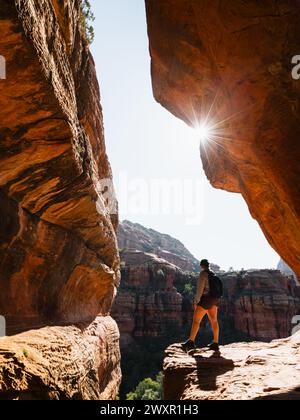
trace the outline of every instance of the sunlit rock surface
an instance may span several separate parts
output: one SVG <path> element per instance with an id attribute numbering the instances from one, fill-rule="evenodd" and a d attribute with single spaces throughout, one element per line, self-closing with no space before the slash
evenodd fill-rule
<path id="1" fill-rule="evenodd" d="M 300 275 L 300 147 L 298 139 L 300 135 L 299 111 L 300 83 L 292 78 L 292 56 L 299 54 L 300 36 L 299 18 L 300 11 L 298 2 L 270 0 L 266 1 L 221 0 L 146 0 L 148 27 L 152 65 L 153 90 L 156 100 L 175 115 L 191 125 L 196 124 L 209 114 L 212 124 L 217 124 L 218 133 L 213 142 L 202 147 L 201 155 L 206 173 L 213 186 L 229 191 L 241 193 L 248 204 L 251 214 L 259 223 L 268 240 L 298 276 Z"/>
<path id="2" fill-rule="evenodd" d="M 123 381 L 120 395 L 125 395 L 146 377 L 155 376 L 160 369 L 164 350 L 171 343 L 187 339 L 192 322 L 194 297 L 197 274 L 184 272 L 179 268 L 153 254 L 130 250 L 121 250 L 122 279 L 120 288 L 112 310 L 112 315 L 117 322 L 120 330 L 120 339 L 122 354 Z M 240 272 L 218 273 L 224 284 L 224 297 L 220 306 L 219 317 L 221 332 L 221 344 L 258 340 L 269 342 L 274 339 L 290 337 L 293 327 L 292 321 L 296 313 L 300 314 L 300 289 L 291 276 L 287 276 L 276 270 L 251 270 Z M 197 341 L 198 346 L 207 345 L 213 339 L 210 324 L 206 319 L 201 325 Z M 182 379 L 177 379 L 176 386 Z"/>
<path id="3" fill-rule="evenodd" d="M 258 399 L 265 400 L 300 400 L 300 354 L 299 350 L 300 340 L 300 332 L 291 338 L 273 342 L 269 344 L 256 342 L 250 343 L 239 343 L 221 348 L 221 354 L 214 354 L 210 351 L 200 350 L 188 355 L 182 351 L 181 346 L 177 344 L 171 346 L 165 351 L 164 368 L 164 383 L 165 399 L 170 400 L 254 400 Z"/>
<path id="4" fill-rule="evenodd" d="M 6 317 L 8 335 L 25 331 L 24 335 L 0 341 L 0 355 L 4 354 L 0 377 L 1 391 L 10 395 L 6 389 L 8 368 L 11 382 L 20 380 L 21 370 L 12 366 L 19 356 L 13 356 L 6 367 L 6 350 L 10 355 L 21 340 L 25 349 L 38 335 L 37 355 L 26 368 L 35 370 L 35 376 L 50 386 L 42 392 L 44 396 L 62 396 L 59 388 L 65 379 L 58 379 L 64 369 L 77 380 L 80 375 L 90 377 L 96 370 L 95 382 L 90 380 L 81 394 L 81 398 L 112 397 L 117 394 L 120 375 L 118 368 L 118 340 L 110 338 L 119 336 L 117 326 L 109 316 L 119 279 L 119 260 L 115 231 L 118 216 L 109 214 L 102 179 L 111 181 L 112 175 L 105 148 L 99 89 L 93 61 L 81 31 L 80 0 L 46 0 L 42 1 L 22 0 L 0 0 L 0 53 L 6 58 L 7 78 L 0 81 L 0 313 Z M 68 358 L 67 354 L 59 354 L 61 347 L 70 346 L 70 353 L 77 346 L 89 351 L 90 331 L 83 332 L 98 315 L 97 328 L 93 328 L 91 348 L 91 355 L 83 355 L 76 361 L 71 355 L 68 367 L 59 359 Z M 71 381 L 65 394 L 65 398 L 71 398 L 78 386 Z M 29 378 L 24 386 L 28 395 L 37 383 Z M 84 322 L 82 334 L 76 327 L 54 327 Z M 43 329 L 37 332 L 27 332 L 31 329 L 50 326 L 51 330 Z M 50 373 L 55 379 L 43 377 Z M 51 373 L 45 364 L 51 365 Z M 105 387 L 112 388 L 107 393 Z M 35 363 L 42 365 L 41 370 Z"/>

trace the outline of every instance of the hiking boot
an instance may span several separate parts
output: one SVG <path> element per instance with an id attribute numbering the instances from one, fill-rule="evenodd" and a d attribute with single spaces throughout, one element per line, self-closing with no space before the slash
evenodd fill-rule
<path id="1" fill-rule="evenodd" d="M 182 344 L 182 348 L 185 352 L 189 352 L 189 351 L 197 349 L 196 348 L 195 343 L 191 340 L 187 340 L 186 342 Z"/>
<path id="2" fill-rule="evenodd" d="M 220 351 L 219 344 L 214 342 L 212 343 L 207 347 L 212 351 L 217 352 L 219 352 Z"/>

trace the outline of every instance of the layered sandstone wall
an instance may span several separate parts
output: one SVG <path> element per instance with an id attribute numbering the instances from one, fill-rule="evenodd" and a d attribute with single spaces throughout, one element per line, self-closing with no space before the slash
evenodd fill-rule
<path id="1" fill-rule="evenodd" d="M 228 331 L 230 337 L 230 328 L 234 331 L 241 332 L 247 337 L 252 340 L 269 341 L 290 336 L 293 327 L 292 322 L 293 317 L 300 311 L 300 287 L 296 285 L 292 276 L 283 275 L 280 271 L 274 270 L 251 270 L 246 272 L 236 273 L 228 273 L 222 276 L 225 288 L 225 292 L 220 311 L 220 318 L 222 327 Z"/>
<path id="2" fill-rule="evenodd" d="M 141 251 L 148 253 L 152 253 L 178 267 L 185 271 L 199 271 L 199 262 L 180 241 L 174 238 L 169 235 L 158 232 L 153 229 L 149 229 L 137 223 L 133 223 L 126 220 L 119 224 L 118 233 L 118 243 L 121 250 L 131 249 Z"/>
<path id="3" fill-rule="evenodd" d="M 182 312 L 183 297 L 178 291 L 175 286 L 175 282 L 187 283 L 192 277 L 188 274 L 183 272 L 179 268 L 160 258 L 153 254 L 144 253 L 140 251 L 125 250 L 121 252 L 122 269 L 121 271 L 122 275 L 121 286 L 112 310 L 112 314 L 119 326 L 121 335 L 121 347 L 125 350 L 129 350 L 131 345 L 137 340 L 149 337 L 164 337 L 169 330 L 179 330 L 183 327 L 184 319 Z"/>
<path id="4" fill-rule="evenodd" d="M 112 176 L 105 148 L 100 96 L 94 63 L 82 32 L 79 0 L 0 0 L 0 54 L 6 58 L 7 78 L 0 81 L 0 283 L 0 314 L 6 317 L 8 333 L 12 334 L 52 325 L 51 336 L 70 348 L 84 346 L 88 349 L 91 341 L 91 356 L 70 356 L 70 361 L 77 361 L 74 368 L 91 378 L 87 387 L 79 397 L 83 398 L 116 395 L 120 378 L 119 364 L 118 331 L 116 324 L 108 315 L 119 283 L 119 259 L 116 238 L 117 214 L 110 215 L 102 179 L 111 182 Z M 37 369 L 40 364 L 48 375 L 62 375 L 58 363 L 48 368 L 56 358 L 65 357 L 57 354 L 60 346 L 53 345 L 53 353 L 45 355 L 43 349 L 52 344 L 46 328 L 0 341 L 0 349 L 12 355 L 18 343 L 37 340 L 39 349 L 32 351 L 37 357 L 31 360 L 31 369 Z M 1 367 L 0 392 L 8 392 L 10 385 L 7 381 L 8 373 L 17 374 L 9 362 Z M 81 322 L 80 328 L 71 328 L 70 343 L 63 329 L 54 326 Z M 32 382 L 27 380 L 14 391 L 31 393 Z M 45 378 L 51 390 L 50 395 L 55 395 L 60 383 L 55 384 Z M 112 388 L 111 392 L 99 391 L 98 386 Z M 73 390 L 68 390 L 65 395 L 71 398 Z M 90 340 L 92 327 L 94 339 Z"/>
<path id="5" fill-rule="evenodd" d="M 180 338 L 182 334 L 187 334 L 192 321 L 194 294 L 198 275 L 184 272 L 179 268 L 156 256 L 139 251 L 125 250 L 121 252 L 122 268 L 122 285 L 113 307 L 113 315 L 119 325 L 121 336 L 121 345 L 124 350 L 129 350 L 133 343 L 138 342 L 140 338 L 147 338 L 152 337 L 163 338 L 173 333 L 173 339 Z M 276 270 L 248 270 L 250 271 L 219 274 L 224 284 L 224 294 L 219 315 L 222 342 L 230 342 L 241 339 L 269 341 L 290 336 L 293 327 L 292 319 L 300 310 L 300 288 L 295 283 L 291 276 L 287 276 Z M 207 323 L 202 325 L 200 337 L 202 342 L 210 338 L 210 327 Z"/>
<path id="6" fill-rule="evenodd" d="M 299 170 L 300 148 L 298 140 L 300 133 L 299 117 L 300 113 L 299 101 L 300 83 L 292 78 L 292 57 L 299 52 L 300 34 L 299 22 L 300 10 L 297 2 L 280 0 L 261 1 L 225 0 L 146 0 L 148 29 L 152 62 L 152 75 L 154 95 L 157 101 L 175 115 L 193 126 L 199 124 L 208 116 L 211 125 L 215 125 L 216 137 L 201 147 L 202 159 L 206 173 L 213 186 L 229 191 L 241 193 L 248 204 L 251 214 L 259 223 L 268 240 L 298 276 L 300 275 L 300 174 Z"/>

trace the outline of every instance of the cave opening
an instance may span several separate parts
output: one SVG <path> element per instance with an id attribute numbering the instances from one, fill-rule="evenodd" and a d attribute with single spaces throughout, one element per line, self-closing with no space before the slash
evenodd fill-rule
<path id="1" fill-rule="evenodd" d="M 276 252 L 270 247 L 256 222 L 252 218 L 242 197 L 238 194 L 230 193 L 215 189 L 210 185 L 204 172 L 199 157 L 199 145 L 201 138 L 206 139 L 205 144 L 227 137 L 226 125 L 212 115 L 213 101 L 208 100 L 203 112 L 202 119 L 191 121 L 192 128 L 176 118 L 155 102 L 153 96 L 150 66 L 149 43 L 144 3 L 137 0 L 128 5 L 120 2 L 106 4 L 102 1 L 92 3 L 96 18 L 95 31 L 95 42 L 91 45 L 101 86 L 101 92 L 108 152 L 111 161 L 120 207 L 120 220 L 128 219 L 154 229 L 171 235 L 181 240 L 198 259 L 206 255 L 211 260 L 226 270 L 232 267 L 236 269 L 261 268 L 276 268 L 279 258 Z M 196 188 L 200 191 L 194 200 L 190 191 L 184 191 L 185 183 L 196 194 Z M 170 192 L 165 204 L 155 202 Z M 115 120 L 115 113 L 119 106 L 120 112 L 118 125 Z M 181 201 L 187 200 L 185 205 L 177 206 L 179 196 Z M 153 194 L 155 188 L 160 189 L 160 196 Z M 201 245 L 201 238 L 204 238 L 205 245 Z"/>
<path id="2" fill-rule="evenodd" d="M 193 290 L 195 279 L 174 277 L 173 282 L 182 295 L 181 316 L 184 320 L 184 327 L 180 331 L 175 325 L 178 320 L 164 302 L 172 296 L 168 288 L 158 297 L 143 268 L 149 263 L 141 253 L 159 253 L 163 245 L 155 246 L 148 237 L 160 231 L 180 240 L 198 260 L 207 256 L 223 274 L 229 290 L 222 317 L 224 343 L 259 340 L 266 341 L 287 336 L 291 333 L 291 321 L 299 303 L 297 297 L 286 311 L 282 325 L 278 327 L 276 309 L 267 310 L 264 314 L 256 316 L 257 306 L 271 295 L 279 296 L 282 291 L 281 282 L 285 281 L 280 273 L 276 271 L 280 258 L 267 241 L 258 224 L 252 217 L 242 196 L 233 192 L 222 191 L 222 182 L 217 191 L 209 182 L 199 159 L 199 147 L 203 158 L 211 148 L 223 148 L 223 143 L 230 140 L 228 128 L 238 114 L 228 109 L 223 119 L 214 114 L 215 103 L 221 95 L 198 97 L 198 110 L 188 102 L 187 108 L 195 118 L 189 119 L 183 109 L 174 112 L 180 119 L 189 120 L 189 126 L 169 113 L 154 101 L 150 65 L 149 43 L 144 2 L 136 0 L 130 3 L 97 1 L 92 2 L 96 20 L 95 42 L 92 46 L 101 86 L 107 144 L 119 200 L 122 232 L 119 236 L 122 265 L 122 276 L 125 280 L 113 309 L 113 315 L 120 327 L 124 377 L 121 392 L 123 399 L 146 375 L 154 379 L 160 368 L 163 348 L 187 334 L 191 317 L 190 294 Z M 173 193 L 183 201 L 180 189 L 188 179 L 201 193 L 199 207 L 190 197 L 186 207 L 177 209 L 174 197 L 170 199 L 172 204 L 165 211 L 164 207 L 151 207 L 151 203 L 159 198 L 152 191 L 161 188 L 160 181 L 171 183 Z M 151 308 L 151 300 L 155 294 L 166 313 L 155 317 Z M 295 282 L 289 278 L 284 296 L 299 294 Z M 201 345 L 210 337 L 209 325 L 205 325 Z M 193 207 L 192 222 L 187 223 L 185 211 L 189 207 Z M 136 238 L 140 235 L 147 237 L 147 243 L 137 243 Z M 116 109 L 120 111 L 118 125 L 115 120 Z M 138 247 L 139 256 L 129 251 Z M 144 357 L 150 362 L 144 370 Z M 144 301 L 148 309 L 140 311 Z M 126 300 L 130 300 L 133 304 L 123 306 Z M 161 325 L 154 325 L 164 322 L 166 327 L 161 330 Z M 162 267 L 167 277 L 168 268 Z M 237 283 L 237 294 L 232 290 Z M 264 326 L 263 318 L 270 323 Z M 224 161 L 224 179 L 226 170 Z M 130 235 L 136 235 L 134 241 Z M 161 190 L 166 194 L 166 188 Z"/>
<path id="3" fill-rule="evenodd" d="M 287 62 L 300 42 L 300 32 L 293 1 L 273 10 L 272 3 L 253 2 L 245 11 L 245 1 L 217 1 L 95 0 L 30 1 L 1 2 L 0 73 L 1 166 L 0 179 L 0 399 L 63 399 L 118 400 L 122 364 L 123 378 L 119 399 L 158 400 L 174 396 L 184 399 L 250 399 L 288 396 L 299 400 L 299 330 L 300 288 L 295 274 L 277 255 L 275 248 L 299 275 L 299 147 L 294 143 L 300 135 L 296 83 L 290 68 L 273 44 L 286 45 L 285 27 L 294 38 Z M 208 345 L 213 335 L 207 318 L 203 323 L 194 353 L 187 353 L 181 343 L 189 334 L 196 303 L 195 299 L 201 259 L 206 257 L 225 288 L 220 306 L 221 352 Z M 123 221 L 118 223 L 115 183 Z"/>

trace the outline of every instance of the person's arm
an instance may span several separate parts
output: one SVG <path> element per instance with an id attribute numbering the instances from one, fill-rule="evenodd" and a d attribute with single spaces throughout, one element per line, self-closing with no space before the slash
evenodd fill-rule
<path id="1" fill-rule="evenodd" d="M 197 283 L 197 289 L 195 297 L 194 304 L 196 305 L 200 302 L 201 298 L 202 298 L 206 283 L 206 277 L 204 272 L 201 272 Z"/>

